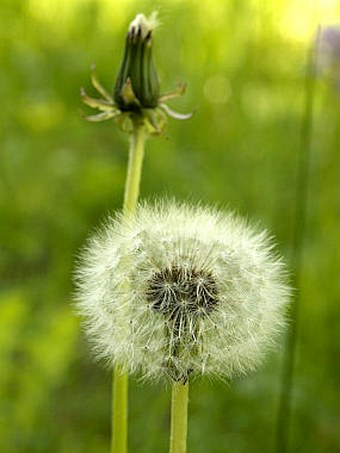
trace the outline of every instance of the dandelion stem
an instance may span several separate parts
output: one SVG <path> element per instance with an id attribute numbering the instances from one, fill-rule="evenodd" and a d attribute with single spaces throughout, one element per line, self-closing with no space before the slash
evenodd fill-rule
<path id="1" fill-rule="evenodd" d="M 294 228 L 292 242 L 292 257 L 291 255 L 292 266 L 295 271 L 295 286 L 300 289 L 301 283 L 301 276 L 303 264 L 303 256 L 304 238 L 306 230 L 307 216 L 307 206 L 310 188 L 313 121 L 315 97 L 315 75 L 313 47 L 311 45 L 308 51 L 305 81 L 305 88 L 304 111 L 300 133 L 300 146 L 297 165 L 297 181 L 295 201 Z M 292 419 L 292 404 L 294 377 L 296 365 L 296 357 L 299 328 L 300 302 L 301 295 L 298 292 L 292 303 L 291 312 L 292 321 L 286 339 L 285 352 L 281 378 L 276 433 L 276 449 L 277 453 L 286 453 L 289 448 L 291 417 Z"/>
<path id="2" fill-rule="evenodd" d="M 112 429 L 112 453 L 116 453 L 120 452 L 125 453 L 127 450 L 127 433 L 128 397 L 128 375 L 122 371 L 121 367 L 117 365 L 114 372 L 113 387 L 113 406 Z"/>
<path id="3" fill-rule="evenodd" d="M 130 216 L 134 214 L 138 200 L 144 152 L 145 143 L 147 136 L 143 125 L 138 118 L 134 122 L 134 127 L 130 139 L 129 159 L 127 173 L 124 196 L 123 212 L 125 216 Z M 114 372 L 113 381 L 112 428 L 112 436 L 111 453 L 127 453 L 128 412 L 128 375 L 123 371 L 121 366 L 117 365 Z"/>
<path id="4" fill-rule="evenodd" d="M 134 214 L 136 207 L 138 198 L 144 153 L 144 149 L 146 138 L 146 132 L 143 125 L 136 119 L 134 123 L 134 128 L 130 140 L 129 160 L 125 188 L 123 209 L 126 216 Z"/>
<path id="5" fill-rule="evenodd" d="M 186 453 L 187 424 L 188 400 L 189 387 L 189 383 L 175 382 L 172 388 L 171 420 L 170 449 L 170 453 Z"/>

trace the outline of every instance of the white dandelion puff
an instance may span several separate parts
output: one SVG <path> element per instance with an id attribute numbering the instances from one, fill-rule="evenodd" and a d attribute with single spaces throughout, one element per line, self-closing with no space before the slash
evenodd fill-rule
<path id="1" fill-rule="evenodd" d="M 166 379 L 185 382 L 189 376 L 206 375 L 226 379 L 245 373 L 257 367 L 285 324 L 285 313 L 290 294 L 284 263 L 273 251 L 273 244 L 266 232 L 258 232 L 245 221 L 231 213 L 222 213 L 215 210 L 170 202 L 159 202 L 154 204 L 140 204 L 134 217 L 125 218 L 120 213 L 107 221 L 103 229 L 92 237 L 82 255 L 76 274 L 77 292 L 76 303 L 85 320 L 86 329 L 99 356 L 107 358 L 112 365 L 120 364 L 126 372 L 140 374 L 143 378 Z"/>

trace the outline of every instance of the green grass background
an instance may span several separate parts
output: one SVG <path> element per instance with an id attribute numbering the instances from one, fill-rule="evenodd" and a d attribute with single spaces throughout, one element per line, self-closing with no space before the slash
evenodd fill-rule
<path id="1" fill-rule="evenodd" d="M 303 119 L 306 55 L 314 33 L 313 25 L 320 20 L 336 21 L 340 13 L 336 2 L 327 1 L 313 20 L 311 1 L 257 1 L 253 0 L 167 1 L 59 0 L 2 0 L 0 8 L 0 264 L 1 280 L 0 303 L 0 446 L 2 453 L 50 452 L 67 453 L 107 452 L 109 447 L 111 374 L 102 363 L 95 363 L 72 307 L 72 274 L 76 252 L 107 212 L 121 208 L 127 160 L 127 139 L 113 122 L 89 124 L 80 115 L 81 110 L 89 112 L 80 102 L 79 89 L 83 85 L 91 95 L 89 68 L 95 60 L 99 77 L 105 86 L 113 87 L 123 48 L 126 28 L 137 12 L 149 14 L 156 5 L 163 25 L 155 32 L 155 56 L 164 92 L 172 89 L 177 82 L 188 81 L 186 97 L 172 102 L 172 108 L 185 112 L 198 108 L 195 118 L 187 122 L 170 121 L 165 136 L 148 141 L 141 191 L 141 198 L 168 195 L 227 206 L 268 228 L 277 238 L 280 250 L 288 261 L 292 253 L 300 132 Z M 292 404 L 290 452 L 340 452 L 340 398 L 339 394 L 340 344 L 340 270 L 339 189 L 340 98 L 325 79 L 316 81 L 306 221 L 300 283 L 300 319 Z M 191 386 L 188 452 L 203 453 L 275 452 L 275 433 L 283 350 L 283 345 L 257 373 L 227 385 L 201 380 Z M 167 451 L 168 443 L 170 389 L 152 385 L 140 385 L 136 379 L 131 379 L 129 451 L 145 453 Z"/>

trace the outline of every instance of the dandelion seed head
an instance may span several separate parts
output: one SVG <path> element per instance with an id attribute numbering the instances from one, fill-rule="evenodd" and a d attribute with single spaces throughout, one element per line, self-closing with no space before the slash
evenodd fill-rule
<path id="1" fill-rule="evenodd" d="M 208 375 L 222 379 L 228 379 L 255 369 L 272 346 L 285 324 L 285 310 L 289 300 L 290 292 L 282 259 L 275 254 L 272 241 L 266 232 L 259 232 L 233 214 L 169 201 L 139 205 L 135 217 L 125 218 L 120 214 L 108 219 L 104 227 L 90 239 L 80 261 L 76 274 L 78 308 L 85 320 L 86 330 L 93 342 L 96 354 L 107 359 L 113 366 L 118 363 L 128 372 L 137 373 L 144 379 L 186 380 L 190 376 Z"/>

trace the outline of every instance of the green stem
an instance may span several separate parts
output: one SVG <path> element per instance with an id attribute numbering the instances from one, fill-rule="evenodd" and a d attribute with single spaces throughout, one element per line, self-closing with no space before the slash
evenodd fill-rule
<path id="1" fill-rule="evenodd" d="M 113 400 L 112 431 L 112 447 L 111 449 L 112 453 L 119 453 L 117 452 L 125 453 L 127 450 L 127 427 L 128 423 L 127 419 L 128 411 L 128 375 L 122 371 L 121 367 L 117 365 L 114 372 L 113 387 Z"/>
<path id="2" fill-rule="evenodd" d="M 111 453 L 127 453 L 128 411 L 128 377 L 120 365 L 117 365 L 114 372 L 113 381 L 112 428 L 112 434 Z M 140 184 L 145 143 L 147 136 L 143 125 L 137 119 L 134 123 L 134 129 L 131 135 L 130 141 L 129 158 L 126 182 L 125 186 L 123 210 L 125 216 L 133 215 L 136 209 L 139 193 Z"/>
<path id="3" fill-rule="evenodd" d="M 291 262 L 295 272 L 295 279 L 294 286 L 300 289 L 301 283 L 301 276 L 303 263 L 304 241 L 307 219 L 307 203 L 309 198 L 312 145 L 313 119 L 315 98 L 315 89 L 314 48 L 311 46 L 308 51 L 308 55 L 305 80 L 305 88 L 304 111 L 302 120 L 300 134 L 300 142 L 298 158 L 297 179 L 294 219 Z M 300 303 L 300 294 L 298 291 L 292 302 L 291 311 L 291 323 L 287 334 L 281 380 L 281 384 L 277 417 L 276 446 L 277 453 L 286 453 L 289 449 L 290 429 L 292 414 L 292 395 L 295 366 L 298 335 Z"/>
<path id="4" fill-rule="evenodd" d="M 136 120 L 134 124 L 134 129 L 131 135 L 130 142 L 129 160 L 125 188 L 123 209 L 125 215 L 129 215 L 134 214 L 136 207 L 138 198 L 144 153 L 145 142 L 147 137 L 146 132 L 143 125 Z"/>
<path id="5" fill-rule="evenodd" d="M 170 453 L 186 453 L 187 426 L 188 398 L 189 388 L 189 383 L 177 382 L 173 384 L 172 391 L 171 418 L 170 450 Z"/>

